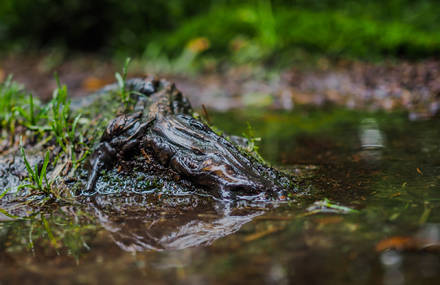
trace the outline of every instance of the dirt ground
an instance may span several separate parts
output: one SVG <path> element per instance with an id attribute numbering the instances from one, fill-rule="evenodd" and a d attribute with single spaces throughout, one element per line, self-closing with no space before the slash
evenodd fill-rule
<path id="1" fill-rule="evenodd" d="M 322 58 L 314 68 L 304 68 L 294 67 L 280 71 L 272 71 L 264 67 L 246 65 L 230 67 L 220 71 L 201 72 L 197 75 L 186 75 L 164 74 L 159 75 L 175 82 L 180 90 L 188 97 L 196 108 L 204 105 L 208 108 L 222 110 L 254 106 L 285 109 L 289 110 L 300 104 L 322 105 L 330 103 L 359 109 L 407 110 L 411 119 L 427 118 L 440 114 L 440 60 L 426 60 L 415 63 L 404 61 L 397 62 L 371 63 L 348 61 L 331 62 Z M 90 54 L 65 60 L 55 60 L 51 54 L 42 56 L 17 55 L 0 58 L 0 81 L 4 80 L 8 74 L 13 74 L 15 79 L 44 100 L 50 98 L 56 84 L 53 75 L 55 71 L 59 74 L 61 82 L 67 85 L 71 96 L 84 96 L 114 81 L 114 73 L 121 68 L 108 60 L 102 60 Z M 149 71 L 138 68 L 129 73 L 129 77 L 146 75 Z"/>

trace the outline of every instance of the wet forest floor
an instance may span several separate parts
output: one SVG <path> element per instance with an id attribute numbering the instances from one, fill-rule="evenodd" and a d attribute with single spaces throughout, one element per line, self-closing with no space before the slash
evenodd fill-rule
<path id="1" fill-rule="evenodd" d="M 420 120 L 438 116 L 440 105 L 440 61 L 365 63 L 320 59 L 314 66 L 299 66 L 276 70 L 256 65 L 231 66 L 185 74 L 162 73 L 169 81 L 174 81 L 197 109 L 207 108 L 211 122 L 227 133 L 239 135 L 246 131 L 246 121 L 262 139 L 259 145 L 262 156 L 275 166 L 288 170 L 301 179 L 301 195 L 294 196 L 289 202 L 263 206 L 242 206 L 225 210 L 214 201 L 195 195 L 175 197 L 154 193 L 150 195 L 98 195 L 88 203 L 61 206 L 53 211 L 41 212 L 31 219 L 4 219 L 0 224 L 0 264 L 3 269 L 0 282 L 26 284 L 55 282 L 69 284 L 134 283 L 145 280 L 159 284 L 217 284 L 249 282 L 271 284 L 307 283 L 312 284 L 434 284 L 440 279 L 440 229 L 439 202 L 440 163 L 438 118 Z M 56 85 L 52 72 L 57 71 L 72 97 L 84 96 L 114 81 L 114 73 L 120 70 L 119 64 L 90 57 L 73 58 L 55 63 L 51 55 L 44 57 L 10 57 L 0 61 L 0 80 L 12 73 L 15 79 L 41 98 L 49 100 Z M 131 67 L 129 77 L 138 76 L 151 72 L 135 61 Z"/>
<path id="2" fill-rule="evenodd" d="M 290 110 L 299 105 L 318 105 L 334 104 L 352 109 L 381 110 L 407 110 L 410 119 L 428 118 L 437 115 L 440 109 L 440 61 L 431 59 L 414 62 L 393 60 L 377 63 L 319 58 L 312 64 L 293 64 L 290 68 L 276 69 L 259 64 L 251 64 L 233 65 L 223 64 L 197 71 L 179 72 L 163 70 L 156 72 L 141 61 L 134 61 L 129 71 L 129 77 L 151 74 L 166 78 L 176 83 L 178 88 L 189 98 L 194 106 L 222 111 L 245 107 L 258 107 Z M 114 73 L 122 68 L 115 61 L 100 59 L 93 55 L 75 56 L 71 58 L 59 58 L 55 52 L 42 55 L 12 55 L 0 59 L 0 81 L 4 80 L 8 74 L 13 74 L 15 80 L 21 83 L 29 90 L 44 99 L 50 99 L 52 92 L 56 87 L 54 72 L 58 73 L 61 81 L 68 86 L 70 97 L 84 96 L 108 84 L 115 82 Z"/>

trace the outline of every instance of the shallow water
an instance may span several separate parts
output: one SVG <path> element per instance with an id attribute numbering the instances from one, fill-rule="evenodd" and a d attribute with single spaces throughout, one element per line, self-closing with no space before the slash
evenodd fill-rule
<path id="1" fill-rule="evenodd" d="M 183 195 L 177 197 L 149 194 L 133 196 L 104 195 L 91 200 L 86 207 L 79 205 L 68 205 L 55 210 L 50 214 L 38 214 L 33 219 L 16 220 L 3 217 L 0 226 L 0 284 L 64 283 L 69 284 L 93 283 L 124 284 L 131 283 L 214 284 L 250 282 L 272 284 L 434 284 L 440 282 L 440 217 L 439 213 L 440 187 L 440 129 L 438 120 L 410 122 L 405 114 L 371 113 L 329 108 L 323 110 L 303 109 L 288 113 L 273 111 L 239 111 L 226 113 L 210 114 L 214 124 L 228 133 L 240 135 L 244 133 L 261 137 L 260 152 L 267 161 L 299 176 L 301 193 L 293 196 L 291 202 L 268 205 L 245 203 L 237 205 L 222 204 L 212 198 Z M 326 197 L 337 207 L 332 209 L 319 206 Z M 246 127 L 246 120 L 253 127 L 250 132 Z"/>

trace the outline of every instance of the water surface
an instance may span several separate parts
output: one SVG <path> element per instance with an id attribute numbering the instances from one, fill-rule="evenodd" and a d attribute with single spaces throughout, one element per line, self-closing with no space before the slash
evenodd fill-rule
<path id="1" fill-rule="evenodd" d="M 236 283 L 291 284 L 434 284 L 440 282 L 440 219 L 439 210 L 440 188 L 440 129 L 438 120 L 409 122 L 406 114 L 371 113 L 329 108 L 324 110 L 300 109 L 289 112 L 250 110 L 211 114 L 212 123 L 229 134 L 248 134 L 262 138 L 259 151 L 268 162 L 299 177 L 300 194 L 294 194 L 289 202 L 266 205 L 248 203 L 225 205 L 211 198 L 186 195 L 175 197 L 163 195 L 104 195 L 90 201 L 87 206 L 69 205 L 35 215 L 32 219 L 11 219 L 3 216 L 0 225 L 0 283 L 34 284 L 38 282 L 68 284 L 97 283 L 212 284 Z M 325 208 L 316 203 L 325 199 L 342 208 Z M 245 122 L 252 126 L 250 131 Z"/>

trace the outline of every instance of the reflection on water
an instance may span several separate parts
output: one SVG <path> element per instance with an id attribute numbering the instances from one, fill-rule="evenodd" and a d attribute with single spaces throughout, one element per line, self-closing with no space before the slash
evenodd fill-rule
<path id="1" fill-rule="evenodd" d="M 211 198 L 193 195 L 169 196 L 152 193 L 126 196 L 113 194 L 86 198 L 82 203 L 46 210 L 31 217 L 26 208 L 14 208 L 13 215 L 30 217 L 25 219 L 2 218 L 0 222 L 0 283 L 24 284 L 49 283 L 125 284 L 146 281 L 156 284 L 223 284 L 227 283 L 284 284 L 437 284 L 440 280 L 440 132 L 438 121 L 413 122 L 406 120 L 407 116 L 364 113 L 332 109 L 324 111 L 298 110 L 293 113 L 268 112 L 262 113 L 233 113 L 212 115 L 214 123 L 229 133 L 240 134 L 246 130 L 236 123 L 250 121 L 256 135 L 263 138 L 261 154 L 275 165 L 281 165 L 301 177 L 299 188 L 305 190 L 289 202 L 278 205 L 224 204 Z M 355 209 L 356 211 L 321 211 L 326 197 L 339 209 Z M 319 211 L 307 212 L 318 205 Z"/>
<path id="2" fill-rule="evenodd" d="M 395 251 L 386 251 L 381 254 L 381 261 L 385 271 L 383 279 L 383 283 L 386 285 L 397 285 L 404 284 L 405 280 L 404 276 L 401 271 L 402 257 L 400 253 Z"/>
<path id="3" fill-rule="evenodd" d="M 367 119 L 363 119 L 360 123 L 360 135 L 361 147 L 364 149 L 380 149 L 384 147 L 384 141 L 382 132 L 381 132 L 375 119 L 373 118 L 365 118 Z"/>
<path id="4" fill-rule="evenodd" d="M 231 205 L 221 203 L 208 197 L 189 196 L 173 197 L 161 197 L 160 201 L 152 202 L 147 195 L 135 197 L 131 194 L 129 197 L 106 195 L 94 197 L 90 207 L 94 214 L 98 218 L 100 225 L 110 233 L 115 243 L 124 251 L 137 252 L 149 250 L 176 250 L 198 246 L 206 246 L 218 239 L 238 231 L 242 226 L 263 213 L 261 209 L 257 210 L 238 208 L 231 208 Z"/>
<path id="5" fill-rule="evenodd" d="M 49 242 L 57 247 L 68 246 L 60 236 L 65 237 L 70 234 L 68 230 L 71 225 L 76 231 L 90 229 L 90 225 L 97 225 L 107 232 L 115 244 L 125 251 L 130 252 L 173 250 L 179 250 L 191 247 L 210 245 L 216 240 L 239 230 L 242 226 L 276 205 L 274 204 L 261 205 L 257 208 L 249 204 L 243 203 L 234 206 L 232 202 L 220 202 L 210 197 L 193 195 L 179 196 L 169 196 L 150 194 L 143 195 L 130 193 L 108 195 L 99 195 L 84 198 L 83 205 L 79 205 L 59 208 L 50 214 L 36 213 L 30 216 L 31 207 L 22 207 L 19 212 L 14 204 L 3 204 L 3 208 L 16 213 L 16 218 L 4 216 L 3 221 L 15 221 L 10 224 L 12 232 L 4 231 L 3 235 L 16 241 L 22 239 L 23 234 L 27 239 L 21 245 L 31 247 L 35 240 L 49 238 Z M 88 249 L 88 246 L 84 240 L 78 239 L 74 247 Z M 20 226 L 19 232 L 15 232 L 14 226 Z M 2 229 L 6 229 L 6 224 L 2 224 Z M 29 231 L 27 235 L 21 232 Z M 70 242 L 74 242 L 70 236 Z"/>
<path id="6" fill-rule="evenodd" d="M 411 249 L 412 251 L 427 252 L 437 252 L 440 248 L 440 224 L 426 224 L 421 226 L 415 235 L 407 237 L 407 241 L 403 244 L 396 246 L 401 250 L 391 249 L 382 252 L 380 256 L 381 263 L 384 270 L 383 283 L 392 285 L 405 284 L 405 268 L 401 268 L 405 261 L 405 257 L 401 249 Z M 440 265 L 440 260 L 429 254 L 426 254 L 421 257 L 420 263 L 416 264 L 419 268 L 418 269 L 423 277 L 429 278 L 435 276 Z"/>
<path id="7" fill-rule="evenodd" d="M 420 228 L 415 237 L 423 249 L 439 250 L 440 248 L 440 224 L 425 224 Z"/>
<path id="8" fill-rule="evenodd" d="M 383 134 L 379 128 L 377 121 L 373 118 L 367 118 L 360 121 L 359 132 L 359 137 L 361 144 L 361 149 L 359 153 L 363 160 L 373 167 L 380 163 L 382 159 L 382 154 L 384 146 L 385 148 Z"/>

